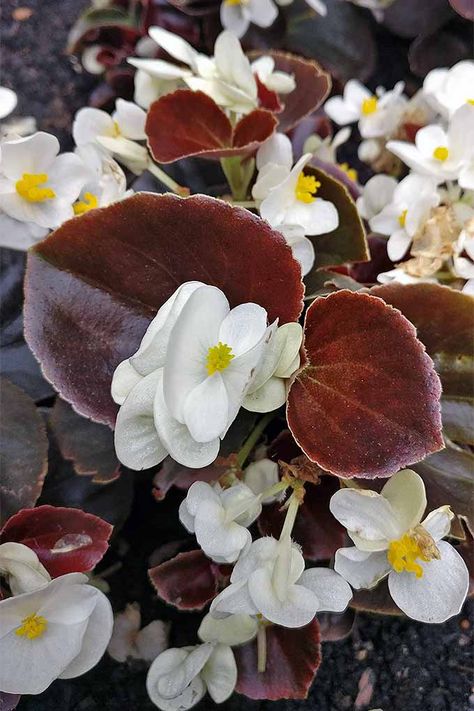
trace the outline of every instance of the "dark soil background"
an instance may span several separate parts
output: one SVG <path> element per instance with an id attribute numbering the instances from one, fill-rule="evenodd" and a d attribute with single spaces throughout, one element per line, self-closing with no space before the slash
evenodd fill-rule
<path id="1" fill-rule="evenodd" d="M 254 702 L 237 695 L 220 707 L 226 711 L 335 711 L 379 709 L 386 711 L 466 711 L 474 709 L 472 638 L 474 606 L 468 602 L 463 614 L 442 625 L 423 625 L 404 619 L 358 614 L 351 637 L 343 641 L 323 644 L 323 661 L 307 701 Z M 19 97 L 18 115 L 35 115 L 39 128 L 58 135 L 64 150 L 70 148 L 70 125 L 75 111 L 86 103 L 88 93 L 96 80 L 83 74 L 64 52 L 68 30 L 86 3 L 82 0 L 2 0 L 2 83 L 15 89 Z M 131 516 L 117 538 L 101 569 L 120 563 L 120 569 L 106 579 L 111 587 L 111 599 L 116 610 L 122 610 L 127 602 L 141 602 L 144 624 L 156 618 L 172 619 L 171 645 L 193 644 L 200 617 L 178 613 L 157 600 L 147 579 L 148 558 L 158 545 L 184 537 L 175 515 L 180 498 L 173 491 L 163 503 L 156 503 L 152 497 L 149 477 L 140 475 L 137 480 Z M 96 668 L 81 678 L 56 682 L 40 697 L 23 697 L 19 706 L 20 711 L 125 711 L 153 709 L 145 690 L 146 669 L 139 664 L 119 665 L 106 656 Z M 387 35 L 381 46 L 382 63 L 377 78 L 400 77 L 406 69 L 406 44 Z M 196 709 L 202 711 L 215 706 L 206 698 Z"/>

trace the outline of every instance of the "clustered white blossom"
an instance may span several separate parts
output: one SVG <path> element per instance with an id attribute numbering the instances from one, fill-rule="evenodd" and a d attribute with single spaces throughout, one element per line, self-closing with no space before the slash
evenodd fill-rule
<path id="1" fill-rule="evenodd" d="M 13 694 L 40 694 L 57 678 L 67 679 L 82 675 L 98 663 L 104 652 L 112 634 L 113 620 L 112 608 L 106 596 L 96 588 L 89 585 L 87 576 L 80 573 L 65 574 L 52 580 L 33 550 L 21 544 L 11 542 L 0 545 L 0 575 L 4 575 L 13 596 L 0 600 L 0 691 Z"/>
<path id="2" fill-rule="evenodd" d="M 148 468 L 159 463 L 169 454 L 178 462 L 189 467 L 205 467 L 216 459 L 222 439 L 242 407 L 259 412 L 272 411 L 285 403 L 288 378 L 299 366 L 299 353 L 303 329 L 297 324 L 287 324 L 278 328 L 277 321 L 268 326 L 266 310 L 254 303 L 243 304 L 231 309 L 225 295 L 218 288 L 198 282 L 188 282 L 179 287 L 160 309 L 148 328 L 137 352 L 117 367 L 112 380 L 112 396 L 120 406 L 115 429 L 115 444 L 118 457 L 126 465 L 134 469 Z"/>
<path id="3" fill-rule="evenodd" d="M 250 23 L 262 28 L 268 28 L 274 23 L 278 16 L 278 7 L 284 7 L 292 4 L 294 0 L 223 0 L 220 7 L 220 16 L 221 22 L 224 28 L 230 30 L 239 38 L 243 36 L 248 30 Z M 305 0 L 309 7 L 316 11 L 319 15 L 324 16 L 327 14 L 327 8 L 323 0 Z"/>
<path id="4" fill-rule="evenodd" d="M 377 170 L 390 164 L 389 156 L 398 158 L 411 172 L 399 182 L 393 175 L 380 172 L 367 182 L 357 203 L 359 213 L 368 223 L 373 232 L 388 237 L 387 249 L 389 257 L 396 267 L 378 275 L 378 281 L 384 283 L 394 280 L 404 283 L 429 282 L 462 280 L 464 292 L 474 293 L 474 100 L 473 96 L 474 62 L 466 59 L 449 69 L 435 69 L 428 74 L 420 91 L 410 101 L 402 94 L 403 85 L 398 83 L 393 91 L 386 92 L 379 88 L 374 96 L 356 80 L 347 82 L 342 97 L 333 97 L 326 102 L 325 111 L 340 126 L 357 121 L 363 140 L 359 147 L 359 157 L 371 163 Z M 404 123 L 419 125 L 413 142 L 404 139 Z"/>

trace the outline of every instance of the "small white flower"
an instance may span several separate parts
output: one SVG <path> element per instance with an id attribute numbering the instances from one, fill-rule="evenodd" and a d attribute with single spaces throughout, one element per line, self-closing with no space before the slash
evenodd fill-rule
<path id="1" fill-rule="evenodd" d="M 248 549 L 251 543 L 251 534 L 247 529 L 261 513 L 261 498 L 257 495 L 245 484 L 241 482 L 223 490 L 218 486 L 213 487 L 203 481 L 197 481 L 192 484 L 180 506 L 179 511 L 180 521 L 188 531 L 195 534 L 197 541 L 205 554 L 216 562 L 221 563 L 233 563 L 244 550 Z"/>
<path id="2" fill-rule="evenodd" d="M 163 460 L 168 453 L 183 466 L 202 467 L 213 462 L 218 453 L 220 442 L 237 415 L 276 327 L 276 322 L 268 328 L 266 311 L 255 303 L 242 304 L 231 310 L 225 296 L 219 289 L 196 282 L 188 282 L 180 287 L 161 308 L 149 327 L 136 354 L 119 365 L 114 374 L 112 385 L 112 396 L 121 407 L 115 427 L 115 443 L 118 457 L 125 465 L 138 469 L 153 466 Z"/>
<path id="3" fill-rule="evenodd" d="M 293 76 L 281 71 L 275 69 L 275 60 L 270 56 L 262 56 L 251 63 L 252 73 L 257 76 L 261 82 L 270 90 L 280 94 L 284 94 L 291 93 L 296 87 L 296 83 Z"/>
<path id="4" fill-rule="evenodd" d="M 37 554 L 30 548 L 22 544 L 14 542 L 8 542 L 0 545 L 0 574 L 6 577 L 8 584 L 13 595 L 29 592 L 47 585 L 51 579 L 49 574 L 39 560 Z"/>
<path id="5" fill-rule="evenodd" d="M 237 679 L 237 668 L 232 650 L 229 646 L 221 644 L 214 645 L 206 643 L 195 647 L 174 648 L 164 651 L 155 659 L 148 672 L 146 683 L 148 695 L 153 703 L 163 711 L 185 711 L 199 702 L 207 691 L 215 703 L 223 703 L 233 692 Z"/>
<path id="6" fill-rule="evenodd" d="M 328 116 L 334 121 L 342 126 L 358 121 L 360 134 L 364 138 L 370 138 L 385 137 L 391 135 L 398 125 L 407 103 L 407 98 L 403 95 L 404 83 L 399 81 L 392 90 L 388 91 L 380 87 L 376 90 L 376 94 L 372 94 L 368 89 L 357 80 L 350 80 L 346 83 L 342 96 L 334 96 L 326 101 L 324 108 Z"/>
<path id="7" fill-rule="evenodd" d="M 271 26 L 278 16 L 278 10 L 273 0 L 223 0 L 220 7 L 220 16 L 221 22 L 224 28 L 230 31 L 239 38 L 243 36 L 251 23 L 263 28 Z"/>
<path id="8" fill-rule="evenodd" d="M 469 584 L 469 574 L 464 560 L 452 546 L 440 539 L 448 535 L 453 514 L 447 505 L 438 508 L 421 521 L 426 505 L 425 486 L 420 476 L 411 470 L 402 470 L 390 478 L 380 494 L 367 490 L 342 489 L 334 494 L 330 503 L 330 511 L 345 527 L 355 546 L 336 551 L 335 568 L 355 589 L 371 588 L 388 575 L 388 587 L 394 601 L 407 616 L 423 622 L 443 622 L 459 612 L 466 597 Z"/>
<path id="9" fill-rule="evenodd" d="M 74 215 L 72 204 L 78 196 L 87 179 L 87 171 L 79 157 L 70 152 L 59 155 L 59 142 L 54 136 L 39 131 L 32 136 L 3 142 L 1 146 L 0 175 L 0 210 L 9 217 L 26 224 L 24 229 L 30 236 L 32 224 L 42 229 L 55 228 Z"/>
<path id="10" fill-rule="evenodd" d="M 393 197 L 394 192 L 398 185 L 398 181 L 390 175 L 378 174 L 369 179 L 363 188 L 362 192 L 356 203 L 358 211 L 361 217 L 368 221 L 380 213 L 386 205 L 390 203 Z"/>
<path id="11" fill-rule="evenodd" d="M 77 113 L 74 120 L 72 130 L 74 141 L 79 148 L 90 144 L 101 147 L 109 153 L 114 155 L 133 172 L 138 174 L 144 171 L 148 163 L 147 149 L 135 142 L 146 140 L 145 127 L 146 115 L 145 111 L 134 103 L 117 98 L 115 112 L 111 115 L 99 109 L 87 107 L 80 109 Z"/>
<path id="12" fill-rule="evenodd" d="M 367 202 L 374 207 L 377 201 L 381 205 L 383 192 L 388 199 L 386 203 L 378 213 L 369 218 L 369 225 L 372 230 L 380 234 L 389 236 L 387 247 L 388 257 L 395 262 L 401 260 L 406 253 L 416 232 L 428 217 L 431 209 L 439 204 L 440 196 L 436 188 L 436 183 L 430 178 L 414 174 L 410 174 L 394 187 L 392 181 L 388 176 L 375 176 L 369 181 L 364 190 L 363 210 Z M 391 196 L 389 195 L 393 186 L 394 188 Z"/>
<path id="13" fill-rule="evenodd" d="M 304 174 L 304 168 L 312 158 L 312 154 L 306 154 L 292 167 L 293 158 L 290 140 L 283 134 L 277 133 L 268 139 L 257 151 L 256 161 L 258 172 L 257 180 L 252 190 L 252 194 L 259 207 L 260 215 L 274 227 L 280 230 L 290 243 L 297 244 L 301 252 L 295 249 L 295 258 L 299 253 L 304 274 L 311 268 L 312 245 L 308 248 L 303 240 L 305 235 L 313 236 L 330 232 L 337 228 L 339 221 L 337 210 L 332 203 L 317 197 L 317 191 L 320 186 L 314 176 Z"/>
<path id="14" fill-rule="evenodd" d="M 417 172 L 431 176 L 439 182 L 459 179 L 460 186 L 469 187 L 464 181 L 465 177 L 469 182 L 469 176 L 474 177 L 473 161 L 474 127 L 474 105 L 466 104 L 454 113 L 446 131 L 440 126 L 435 124 L 423 127 L 416 133 L 415 144 L 401 141 L 389 141 L 386 148 L 396 155 L 409 167 Z"/>
<path id="15" fill-rule="evenodd" d="M 337 157 L 337 149 L 349 139 L 351 132 L 350 128 L 346 127 L 341 129 L 333 136 L 329 136 L 322 138 L 317 134 L 313 134 L 306 139 L 303 148 L 303 153 L 312 153 L 313 156 L 324 162 L 338 164 Z"/>
<path id="16" fill-rule="evenodd" d="M 246 554 L 238 559 L 231 576 L 231 584 L 214 599 L 210 609 L 211 614 L 217 618 L 225 617 L 231 614 L 261 615 L 266 619 L 276 624 L 291 628 L 301 627 L 309 623 L 320 610 L 341 612 L 346 608 L 352 596 L 350 588 L 342 577 L 332 570 L 325 568 L 313 568 L 305 570 L 304 560 L 297 546 L 292 543 L 289 536 L 284 536 L 278 541 L 271 537 L 265 537 L 253 542 Z"/>
<path id="17" fill-rule="evenodd" d="M 98 589 L 86 584 L 88 579 L 84 574 L 72 573 L 56 578 L 44 587 L 33 592 L 25 593 L 0 601 L 0 654 L 2 661 L 0 668 L 0 687 L 5 693 L 20 694 L 40 694 L 57 678 L 67 679 L 82 675 L 94 666 L 103 655 L 112 633 L 113 615 L 109 601 Z"/>
<path id="18" fill-rule="evenodd" d="M 264 458 L 253 462 L 245 468 L 243 482 L 251 489 L 254 494 L 258 495 L 262 494 L 269 489 L 279 481 L 279 467 L 277 463 L 267 458 Z M 268 504 L 278 500 L 280 494 L 267 496 L 262 499 L 262 504 Z"/>
<path id="19" fill-rule="evenodd" d="M 395 281 L 404 284 L 431 283 L 437 283 L 437 279 L 432 277 L 426 277 L 428 276 L 421 277 L 410 275 L 402 267 L 397 267 L 386 272 L 381 272 L 377 277 L 378 282 L 383 284 Z"/>
<path id="20" fill-rule="evenodd" d="M 423 85 L 423 93 L 435 110 L 439 111 L 443 116 L 448 117 L 466 103 L 474 104 L 474 61 L 470 60 L 465 60 L 457 63 L 449 69 L 445 68 L 437 68 L 429 72 L 425 78 Z"/>
<path id="21" fill-rule="evenodd" d="M 89 173 L 88 179 L 73 207 L 75 215 L 80 215 L 97 207 L 103 207 L 122 199 L 127 195 L 125 174 L 117 162 L 93 144 L 88 144 L 75 149 L 75 153 L 81 158 Z"/>
<path id="22" fill-rule="evenodd" d="M 0 86 L 0 120 L 4 119 L 11 113 L 15 110 L 18 101 L 16 93 L 12 90 L 6 87 Z"/>

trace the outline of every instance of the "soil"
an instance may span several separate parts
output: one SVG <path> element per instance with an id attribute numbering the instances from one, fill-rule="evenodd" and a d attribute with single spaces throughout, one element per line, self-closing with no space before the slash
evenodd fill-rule
<path id="1" fill-rule="evenodd" d="M 322 664 L 308 699 L 304 701 L 254 702 L 237 695 L 221 706 L 224 711 L 333 711 L 380 709 L 387 711 L 474 711 L 472 639 L 474 603 L 467 603 L 462 614 L 441 625 L 424 625 L 405 619 L 358 614 L 350 637 L 342 641 L 324 643 Z M 15 89 L 19 97 L 18 115 L 35 115 L 40 128 L 58 135 L 64 150 L 70 148 L 70 126 L 75 111 L 84 104 L 95 79 L 80 72 L 64 52 L 67 32 L 86 2 L 82 0 L 2 0 L 2 83 Z M 148 558 L 158 545 L 184 537 L 177 521 L 178 493 L 172 492 L 164 502 L 158 503 L 152 498 L 149 477 L 141 475 L 137 481 L 131 516 L 115 541 L 100 569 L 119 563 L 121 568 L 108 577 L 113 605 L 117 611 L 123 609 L 127 602 L 137 601 L 141 604 L 144 624 L 156 618 L 172 620 L 171 645 L 194 644 L 199 615 L 178 613 L 157 600 L 147 579 Z M 96 668 L 78 679 L 56 682 L 39 697 L 23 697 L 18 707 L 20 711 L 110 711 L 153 710 L 145 689 L 146 668 L 138 662 L 129 665 L 116 663 L 106 655 Z M 204 711 L 215 706 L 206 698 L 196 709 Z"/>

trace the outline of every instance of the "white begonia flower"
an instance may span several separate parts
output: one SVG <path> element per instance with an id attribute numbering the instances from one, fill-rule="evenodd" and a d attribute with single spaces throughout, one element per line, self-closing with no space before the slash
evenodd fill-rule
<path id="1" fill-rule="evenodd" d="M 37 554 L 30 548 L 22 544 L 14 542 L 8 542 L 0 545 L 0 574 L 6 578 L 11 591 L 12 595 L 16 595 L 27 592 L 30 592 L 46 585 L 50 582 L 51 578 L 49 574 L 39 560 Z"/>
<path id="2" fill-rule="evenodd" d="M 39 132 L 29 137 L 6 141 L 1 144 L 0 175 L 0 210 L 11 218 L 25 224 L 26 240 L 32 235 L 30 225 L 34 225 L 41 229 L 55 228 L 74 215 L 72 204 L 78 196 L 87 179 L 87 171 L 79 157 L 70 152 L 59 155 L 59 141 L 53 136 L 43 132 Z"/>
<path id="3" fill-rule="evenodd" d="M 376 94 L 372 94 L 369 90 L 357 80 L 350 80 L 346 83 L 342 96 L 334 96 L 327 100 L 324 106 L 324 110 L 331 119 L 342 126 L 358 121 L 359 130 L 362 137 L 368 139 L 391 135 L 398 125 L 408 100 L 403 94 L 404 83 L 399 81 L 391 91 L 386 91 L 380 87 L 376 89 Z"/>
<path id="4" fill-rule="evenodd" d="M 359 213 L 362 218 L 368 221 L 380 213 L 384 208 L 388 204 L 392 201 L 394 192 L 398 185 L 398 181 L 390 175 L 379 174 L 370 178 L 364 186 L 361 194 L 356 202 L 357 208 Z"/>
<path id="5" fill-rule="evenodd" d="M 47 585 L 33 592 L 25 593 L 0 601 L 0 689 L 6 693 L 19 694 L 40 694 L 57 678 L 67 679 L 82 675 L 94 666 L 103 655 L 112 633 L 113 617 L 111 606 L 105 595 L 97 589 L 87 584 L 87 576 L 79 573 L 71 573 L 54 579 Z"/>
<path id="6" fill-rule="evenodd" d="M 16 93 L 11 89 L 6 87 L 0 86 L 0 120 L 5 118 L 14 111 L 17 105 L 18 99 Z"/>
<path id="7" fill-rule="evenodd" d="M 241 553 L 249 548 L 252 539 L 247 527 L 251 525 L 261 513 L 261 497 L 257 495 L 245 484 L 241 482 L 223 490 L 218 486 L 212 487 L 207 482 L 197 481 L 192 484 L 179 508 L 180 521 L 190 533 L 194 533 L 198 543 L 207 556 L 218 563 L 234 563 Z"/>
<path id="8" fill-rule="evenodd" d="M 287 136 L 277 133 L 265 141 L 257 152 L 256 159 L 258 174 L 257 180 L 252 189 L 252 194 L 257 203 L 261 217 L 267 220 L 271 226 L 280 230 L 289 242 L 299 246 L 295 251 L 295 258 L 299 254 L 305 274 L 311 261 L 311 248 L 302 243 L 304 235 L 313 236 L 330 232 L 337 228 L 339 221 L 338 212 L 333 204 L 315 196 L 320 185 L 314 176 L 304 174 L 304 168 L 312 158 L 312 154 L 306 154 L 292 167 L 293 158 L 291 143 Z"/>
<path id="9" fill-rule="evenodd" d="M 450 68 L 437 68 L 429 72 L 426 76 L 423 85 L 423 94 L 432 106 L 445 117 L 449 117 L 462 106 L 467 103 L 474 104 L 474 60 L 465 60 L 459 62 Z"/>
<path id="10" fill-rule="evenodd" d="M 258 623 L 255 618 L 244 614 L 231 615 L 225 618 L 216 619 L 209 612 L 203 619 L 198 630 L 198 637 L 204 642 L 208 642 L 214 644 L 221 644 L 232 646 L 244 644 L 254 639 L 257 633 Z"/>
<path id="11" fill-rule="evenodd" d="M 118 457 L 127 466 L 137 469 L 147 468 L 157 464 L 169 454 L 183 466 L 202 467 L 211 463 L 217 456 L 221 439 L 236 417 L 271 338 L 276 330 L 277 322 L 268 327 L 266 310 L 254 303 L 242 304 L 231 310 L 225 296 L 219 289 L 196 282 L 188 282 L 180 287 L 161 308 L 149 327 L 136 354 L 119 365 L 114 374 L 112 385 L 112 397 L 121 406 L 115 427 L 115 444 Z"/>
<path id="12" fill-rule="evenodd" d="M 220 18 L 222 25 L 225 29 L 230 31 L 239 38 L 245 34 L 250 24 L 254 24 L 260 27 L 265 28 L 269 27 L 274 23 L 278 16 L 278 10 L 273 0 L 223 0 L 220 7 Z"/>
<path id="13" fill-rule="evenodd" d="M 401 141 L 389 141 L 386 148 L 393 153 L 414 171 L 431 176 L 439 182 L 447 180 L 459 180 L 460 185 L 468 188 L 463 179 L 467 174 L 468 181 L 472 170 L 472 164 L 474 137 L 474 105 L 466 104 L 454 112 L 446 132 L 441 126 L 435 124 L 423 127 L 416 133 L 415 144 Z"/>
<path id="14" fill-rule="evenodd" d="M 75 149 L 75 153 L 81 158 L 89 173 L 88 179 L 76 201 L 73 206 L 74 214 L 79 215 L 97 207 L 103 207 L 122 199 L 127 195 L 125 174 L 117 162 L 93 144 L 86 144 Z"/>
<path id="15" fill-rule="evenodd" d="M 135 143 L 146 139 L 145 128 L 146 112 L 134 103 L 117 98 L 115 112 L 111 115 L 97 108 L 85 107 L 77 111 L 73 124 L 72 130 L 74 141 L 79 148 L 91 144 L 99 147 L 116 157 L 133 172 L 138 174 L 144 171 L 148 164 L 148 153 L 145 147 Z"/>
<path id="16" fill-rule="evenodd" d="M 162 652 L 152 664 L 148 672 L 146 684 L 148 694 L 152 702 L 163 711 L 185 711 L 198 703 L 207 691 L 215 703 L 222 703 L 233 693 L 237 680 L 237 668 L 233 652 L 229 646 L 222 644 L 213 645 L 205 643 L 193 647 L 173 648 Z"/>
<path id="17" fill-rule="evenodd" d="M 432 512 L 422 521 L 422 517 L 426 507 L 426 495 L 424 483 L 420 476 L 411 470 L 402 470 L 390 478 L 379 494 L 368 490 L 342 489 L 334 494 L 330 502 L 331 513 L 344 525 L 356 546 L 337 550 L 335 560 L 335 568 L 355 589 L 371 588 L 388 575 L 388 587 L 393 600 L 408 617 L 423 622 L 443 622 L 459 612 L 466 597 L 469 584 L 469 574 L 464 560 L 451 545 L 441 539 L 449 534 L 453 514 L 448 506 L 443 506 Z"/>
<path id="18" fill-rule="evenodd" d="M 216 597 L 211 604 L 210 613 L 217 618 L 223 618 L 233 614 L 261 615 L 266 619 L 276 624 L 291 628 L 301 627 L 309 623 L 319 610 L 341 612 L 345 610 L 352 596 L 351 589 L 344 579 L 334 571 L 327 568 L 313 568 L 306 570 L 304 560 L 297 546 L 291 542 L 289 535 L 282 535 L 279 541 L 269 536 L 253 542 L 247 553 L 240 557 L 233 569 L 231 577 L 231 584 Z"/>
<path id="19" fill-rule="evenodd" d="M 437 283 L 437 279 L 433 277 L 423 276 L 415 276 L 408 273 L 401 267 L 397 267 L 386 272 L 379 273 L 376 280 L 382 284 L 391 283 L 389 282 L 395 281 L 401 284 L 435 283 Z"/>
<path id="20" fill-rule="evenodd" d="M 401 260 L 406 253 L 412 241 L 414 235 L 428 217 L 432 208 L 440 204 L 440 197 L 433 179 L 422 175 L 410 174 L 397 184 L 391 196 L 379 212 L 368 219 L 371 230 L 380 234 L 389 236 L 387 247 L 387 252 L 390 259 L 395 262 Z M 389 196 L 391 188 L 385 180 L 382 186 L 382 179 L 388 176 L 374 176 L 364 189 L 364 199 L 373 205 L 382 200 L 381 194 L 385 188 L 387 197 Z M 376 197 L 377 192 L 381 193 Z"/>
<path id="21" fill-rule="evenodd" d="M 245 468 L 243 482 L 251 489 L 254 494 L 259 495 L 263 493 L 274 485 L 280 480 L 279 473 L 279 467 L 277 463 L 267 458 L 264 458 L 253 462 Z M 277 500 L 280 496 L 280 494 L 265 496 L 261 501 L 262 504 L 270 504 Z"/>
<path id="22" fill-rule="evenodd" d="M 303 147 L 303 153 L 312 153 L 314 157 L 324 162 L 338 164 L 337 157 L 337 149 L 349 139 L 351 132 L 351 128 L 345 127 L 337 132 L 334 136 L 329 136 L 322 138 L 317 134 L 310 135 L 306 140 Z"/>

